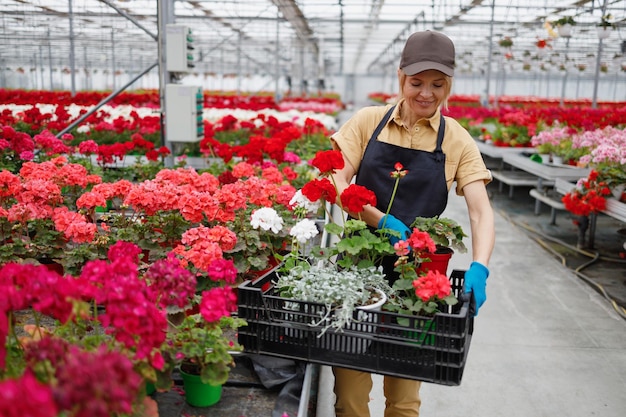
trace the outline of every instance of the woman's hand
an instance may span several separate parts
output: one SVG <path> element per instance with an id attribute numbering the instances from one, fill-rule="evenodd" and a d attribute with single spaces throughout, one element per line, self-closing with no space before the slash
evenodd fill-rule
<path id="1" fill-rule="evenodd" d="M 486 281 L 489 275 L 489 269 L 484 265 L 475 261 L 471 263 L 469 270 L 465 271 L 464 290 L 465 293 L 473 292 L 476 305 L 475 315 L 477 315 L 480 307 L 483 305 L 486 300 Z"/>
<path id="2" fill-rule="evenodd" d="M 409 228 L 401 221 L 391 214 L 387 214 L 382 217 L 378 223 L 377 227 L 380 231 L 380 229 L 389 229 L 398 232 L 398 236 L 389 235 L 390 242 L 393 246 L 394 244 L 401 240 L 407 240 L 411 233 Z"/>

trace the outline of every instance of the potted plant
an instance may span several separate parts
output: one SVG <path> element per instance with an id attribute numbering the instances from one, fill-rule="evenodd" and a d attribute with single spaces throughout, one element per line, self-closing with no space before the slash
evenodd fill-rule
<path id="1" fill-rule="evenodd" d="M 555 26 L 563 26 L 568 24 L 573 26 L 576 25 L 576 22 L 572 16 L 564 16 L 554 21 L 551 23 Z"/>
<path id="2" fill-rule="evenodd" d="M 624 149 L 622 131 L 616 128 L 609 127 L 585 132 L 576 137 L 576 146 L 572 146 L 572 151 L 576 152 L 575 158 L 577 156 L 579 161 L 592 168 L 598 174 L 595 182 L 601 182 L 606 184 L 613 194 L 616 199 L 621 200 L 624 186 L 626 183 L 626 170 L 623 162 L 626 152 Z M 584 147 L 580 147 L 580 141 L 588 145 Z"/>
<path id="3" fill-rule="evenodd" d="M 572 16 L 564 16 L 552 22 L 553 25 L 557 27 L 559 35 L 563 37 L 567 37 L 571 36 L 572 27 L 577 24 Z"/>
<path id="4" fill-rule="evenodd" d="M 572 143 L 572 136 L 575 132 L 574 130 L 557 122 L 556 122 L 551 126 L 538 127 L 538 131 L 535 135 L 531 137 L 531 145 L 535 146 L 536 151 L 541 158 L 541 162 L 546 163 L 550 162 L 557 163 L 554 160 L 556 156 L 565 157 L 566 156 L 568 148 L 570 148 Z"/>
<path id="5" fill-rule="evenodd" d="M 432 319 L 436 313 L 444 311 L 447 306 L 452 306 L 458 303 L 458 299 L 452 290 L 450 278 L 446 275 L 436 270 L 429 270 L 425 273 L 418 273 L 418 264 L 419 255 L 413 257 L 413 261 L 409 259 L 408 252 L 400 256 L 396 269 L 400 274 L 400 278 L 392 285 L 395 292 L 388 303 L 383 306 L 384 310 L 407 316 L 423 316 L 425 320 L 419 320 L 412 322 L 425 331 L 419 335 L 421 343 L 430 329 L 434 331 Z M 407 326 L 411 321 L 406 317 L 397 316 L 397 320 L 400 325 Z"/>
<path id="6" fill-rule="evenodd" d="M 163 356 L 170 361 L 171 367 L 179 369 L 185 388 L 186 400 L 191 406 L 204 407 L 212 405 L 220 400 L 222 385 L 227 381 L 231 368 L 234 364 L 233 355 L 244 349 L 236 341 L 236 330 L 247 323 L 243 320 L 230 315 L 237 309 L 236 295 L 230 284 L 234 283 L 237 273 L 232 261 L 217 256 L 208 267 L 209 282 L 205 283 L 202 291 L 198 290 L 199 283 L 195 274 L 186 269 L 177 274 L 165 264 L 161 264 L 156 270 L 158 276 L 158 272 L 168 272 L 183 283 L 186 276 L 193 277 L 193 288 L 174 294 L 178 296 L 161 301 L 170 313 L 177 313 L 168 315 L 168 328 Z M 188 260 L 178 258 L 179 254 L 171 252 L 166 260 L 157 261 L 157 263 L 169 262 L 173 264 L 186 265 Z M 219 228 L 207 232 L 219 234 Z M 146 274 L 148 279 L 152 278 L 149 270 Z M 177 291 L 185 288 L 176 286 Z M 160 283 L 155 279 L 155 286 Z"/>
<path id="7" fill-rule="evenodd" d="M 319 303 L 324 305 L 326 314 L 322 317 L 313 319 L 310 324 L 321 328 L 320 336 L 330 329 L 341 331 L 355 321 L 355 311 L 379 311 L 392 291 L 382 271 L 376 267 L 361 268 L 354 266 L 339 270 L 336 265 L 327 263 L 312 264 L 307 270 L 300 266 L 290 269 L 286 272 L 279 272 L 274 283 L 278 293 L 281 297 L 307 302 Z M 299 306 L 294 304 L 295 309 Z"/>
<path id="8" fill-rule="evenodd" d="M 499 46 L 503 48 L 510 48 L 513 44 L 513 42 L 511 38 L 509 37 L 504 37 L 498 41 Z"/>
<path id="9" fill-rule="evenodd" d="M 384 229 L 380 231 L 371 231 L 363 221 L 356 219 L 349 219 L 342 223 L 331 221 L 324 227 L 326 233 L 337 237 L 336 243 L 324 248 L 315 248 L 309 252 L 313 257 L 312 261 L 302 256 L 300 245 L 311 239 L 311 234 L 301 233 L 305 228 L 295 227 L 290 231 L 294 238 L 291 252 L 284 258 L 282 268 L 277 271 L 278 278 L 275 283 L 278 292 L 284 296 L 296 299 L 303 297 L 308 301 L 316 301 L 327 304 L 329 312 L 338 309 L 341 313 L 325 323 L 325 330 L 330 327 L 338 329 L 350 323 L 355 308 L 369 298 L 369 288 L 378 288 L 390 295 L 395 292 L 388 286 L 381 271 L 374 268 L 384 256 L 394 255 L 394 250 L 389 241 L 389 235 L 395 233 Z M 434 242 L 427 257 L 420 258 L 416 270 L 422 263 L 432 269 L 442 256 L 445 263 L 444 274 L 447 262 L 454 251 L 467 252 L 463 239 L 466 235 L 459 224 L 453 219 L 437 217 L 417 217 L 411 225 L 415 232 L 423 233 Z M 336 200 L 336 188 L 327 177 L 335 169 L 340 169 L 343 161 L 337 151 L 319 152 L 311 162 L 321 173 L 323 179 L 315 179 L 303 187 L 301 197 L 305 202 L 296 204 L 302 207 L 312 204 L 310 200 L 322 199 L 332 203 Z M 365 204 L 376 204 L 375 195 L 363 187 L 352 184 L 338 198 L 340 208 L 356 215 L 362 211 Z M 390 175 L 396 179 L 388 211 L 392 205 L 398 183 L 407 173 L 399 162 Z M 363 282 L 358 288 L 350 289 L 348 282 Z M 296 208 L 295 212 L 301 215 L 306 211 Z M 352 290 L 361 291 L 355 294 Z M 303 219 L 303 223 L 311 220 Z"/>
<path id="10" fill-rule="evenodd" d="M 230 312 L 224 311 L 224 315 L 209 310 L 211 303 L 223 296 L 218 294 L 218 291 L 213 290 L 206 293 L 198 314 L 187 315 L 180 325 L 176 326 L 167 333 L 171 351 L 170 355 L 176 358 L 185 389 L 185 397 L 188 404 L 197 407 L 206 407 L 216 404 L 221 398 L 222 386 L 228 379 L 231 369 L 234 365 L 234 355 L 244 349 L 237 343 L 236 330 L 245 325 L 245 320 L 229 316 Z M 234 293 L 230 293 L 231 303 L 234 304 Z"/>
<path id="11" fill-rule="evenodd" d="M 434 217 L 418 217 L 412 222 L 411 226 L 429 234 L 436 246 L 436 253 L 447 252 L 451 250 L 456 250 L 462 253 L 468 252 L 463 240 L 467 236 L 460 225 L 453 219 L 436 216 Z"/>
<path id="12" fill-rule="evenodd" d="M 564 195 L 562 199 L 566 210 L 577 216 L 586 217 L 593 213 L 598 213 L 606 209 L 606 197 L 611 195 L 611 191 L 607 183 L 601 179 L 597 170 L 592 170 L 586 178 L 582 178 L 577 182 L 576 187 Z"/>
<path id="13" fill-rule="evenodd" d="M 596 26 L 597 34 L 600 39 L 605 39 L 609 37 L 611 32 L 610 31 L 611 29 L 615 30 L 615 24 L 611 21 L 612 17 L 611 13 L 606 15 L 602 16 L 600 22 Z"/>
<path id="14" fill-rule="evenodd" d="M 538 39 L 535 43 L 537 48 L 541 50 L 547 47 L 551 47 L 550 43 L 550 39 Z"/>

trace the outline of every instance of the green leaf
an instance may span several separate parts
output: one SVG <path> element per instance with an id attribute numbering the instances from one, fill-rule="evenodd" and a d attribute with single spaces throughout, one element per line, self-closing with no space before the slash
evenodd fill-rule
<path id="1" fill-rule="evenodd" d="M 339 236 L 343 234 L 344 228 L 341 226 L 335 223 L 329 223 L 324 226 L 324 227 L 327 233 Z"/>
<path id="2" fill-rule="evenodd" d="M 354 219 L 350 219 L 345 222 L 344 228 L 346 232 L 346 233 L 350 234 L 361 231 L 366 231 L 367 229 L 367 224 L 363 221 Z"/>
<path id="3" fill-rule="evenodd" d="M 345 238 L 339 241 L 336 246 L 339 252 L 345 252 L 354 255 L 361 253 L 361 251 L 371 249 L 371 246 L 367 239 L 361 236 L 357 235 L 349 238 Z"/>

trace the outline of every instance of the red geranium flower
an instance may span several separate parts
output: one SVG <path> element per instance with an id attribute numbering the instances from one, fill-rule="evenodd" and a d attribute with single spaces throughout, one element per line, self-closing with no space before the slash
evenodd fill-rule
<path id="1" fill-rule="evenodd" d="M 321 151 L 317 153 L 315 157 L 311 160 L 310 164 L 320 170 L 321 174 L 329 174 L 333 173 L 337 170 L 343 169 L 345 165 L 343 157 L 341 151 L 333 150 L 326 151 Z"/>
<path id="2" fill-rule="evenodd" d="M 321 199 L 334 203 L 337 197 L 337 192 L 333 184 L 326 177 L 321 179 L 315 179 L 309 182 L 303 186 L 302 190 L 302 194 L 308 198 L 311 202 L 315 202 Z"/>
<path id="3" fill-rule="evenodd" d="M 373 192 L 365 187 L 355 184 L 351 184 L 343 191 L 340 197 L 341 204 L 346 211 L 353 213 L 359 213 L 363 211 L 365 205 L 369 204 L 375 206 L 377 201 L 376 196 Z"/>
<path id="4" fill-rule="evenodd" d="M 447 276 L 437 271 L 429 270 L 427 274 L 413 281 L 413 286 L 415 289 L 415 294 L 424 302 L 437 302 L 449 296 L 451 292 L 451 283 Z"/>
<path id="5" fill-rule="evenodd" d="M 577 188 L 566 194 L 562 197 L 562 201 L 566 209 L 575 215 L 584 217 L 588 216 L 592 213 L 597 213 L 606 209 L 606 198 L 611 192 L 606 183 L 601 181 L 597 181 L 598 175 L 598 171 L 592 170 L 586 179 L 580 180 Z"/>
<path id="6" fill-rule="evenodd" d="M 436 245 L 430 236 L 428 232 L 421 231 L 415 227 L 407 240 L 409 245 L 412 249 L 416 256 L 421 257 L 420 255 L 426 253 L 435 253 L 436 249 Z"/>

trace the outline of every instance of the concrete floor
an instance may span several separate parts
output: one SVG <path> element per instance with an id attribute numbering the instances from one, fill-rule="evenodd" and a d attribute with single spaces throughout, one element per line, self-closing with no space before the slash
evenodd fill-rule
<path id="1" fill-rule="evenodd" d="M 618 262 L 601 263 L 607 267 L 588 272 L 594 281 L 591 285 L 570 269 L 563 260 L 544 248 L 528 232 L 530 223 L 533 230 L 556 235 L 576 246 L 576 231 L 566 213 L 560 213 L 556 226 L 549 224 L 549 211 L 538 217 L 532 213 L 533 202 L 527 199 L 528 189 L 516 190 L 515 201 L 507 201 L 508 197 L 494 194 L 490 185 L 496 217 L 497 242 L 490 265 L 491 274 L 488 280 L 488 298 L 475 321 L 475 327 L 461 386 L 452 387 L 424 383 L 421 390 L 422 400 L 421 416 L 430 417 L 456 416 L 485 417 L 585 417 L 589 416 L 620 417 L 626 415 L 626 320 L 620 313 L 621 309 L 608 299 L 626 299 L 625 264 Z M 606 258 L 613 258 L 621 249 L 624 237 L 614 232 L 623 230 L 610 219 L 602 219 L 597 232 L 597 248 L 609 252 Z M 333 378 L 330 368 L 323 366 L 320 371 L 316 417 L 334 417 L 334 396 L 332 392 Z M 456 219 L 469 231 L 464 199 L 451 193 L 448 208 L 443 216 Z M 372 417 L 383 417 L 384 399 L 382 392 L 382 377 L 375 375 L 370 407 Z M 471 261 L 470 254 L 457 254 L 452 257 L 450 269 L 467 269 Z M 609 298 L 597 291 L 607 289 Z"/>

